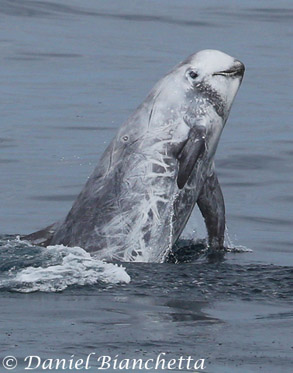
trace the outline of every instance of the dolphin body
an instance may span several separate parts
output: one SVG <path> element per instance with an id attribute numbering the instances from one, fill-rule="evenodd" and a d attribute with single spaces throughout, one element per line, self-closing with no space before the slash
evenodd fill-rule
<path id="1" fill-rule="evenodd" d="M 203 50 L 189 57 L 178 65 L 157 83 L 143 102 L 122 126 L 106 150 L 65 219 L 42 230 L 24 237 L 33 243 L 44 246 L 60 244 L 68 246 L 79 246 L 103 259 L 116 259 L 124 261 L 162 262 L 182 232 L 197 202 L 206 224 L 209 240 L 209 247 L 219 251 L 223 248 L 225 224 L 225 206 L 220 186 L 214 168 L 214 157 L 219 139 L 227 119 L 230 109 L 243 77 L 245 67 L 241 62 L 222 52 L 214 50 Z"/>

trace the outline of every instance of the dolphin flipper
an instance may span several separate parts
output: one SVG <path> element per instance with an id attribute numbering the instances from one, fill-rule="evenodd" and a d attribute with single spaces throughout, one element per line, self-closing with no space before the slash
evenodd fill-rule
<path id="1" fill-rule="evenodd" d="M 46 247 L 46 246 L 50 245 L 53 236 L 55 232 L 58 225 L 59 224 L 55 223 L 39 231 L 23 236 L 20 237 L 21 239 L 29 241 L 33 244 L 38 246 L 42 246 Z"/>
<path id="2" fill-rule="evenodd" d="M 204 218 L 208 234 L 209 247 L 213 249 L 222 249 L 224 246 L 225 220 L 225 208 L 223 196 L 218 180 L 217 176 L 214 171 L 213 174 L 208 177 L 202 189 L 198 199 L 197 203 L 202 214 Z"/>
<path id="3" fill-rule="evenodd" d="M 189 132 L 188 138 L 184 144 L 177 158 L 179 162 L 179 167 L 177 179 L 177 184 L 179 189 L 183 188 L 188 180 L 188 179 L 194 168 L 195 164 L 200 156 L 202 155 L 205 149 L 205 132 L 204 128 L 192 127 Z"/>

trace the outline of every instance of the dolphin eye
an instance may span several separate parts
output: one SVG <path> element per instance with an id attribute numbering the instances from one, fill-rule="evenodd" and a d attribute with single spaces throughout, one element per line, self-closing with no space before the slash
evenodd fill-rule
<path id="1" fill-rule="evenodd" d="M 193 71 L 191 71 L 190 70 L 189 75 L 192 79 L 196 79 L 198 76 L 198 74 Z"/>
<path id="2" fill-rule="evenodd" d="M 126 135 L 125 134 L 122 138 L 123 141 L 126 142 L 128 141 L 129 137 Z"/>

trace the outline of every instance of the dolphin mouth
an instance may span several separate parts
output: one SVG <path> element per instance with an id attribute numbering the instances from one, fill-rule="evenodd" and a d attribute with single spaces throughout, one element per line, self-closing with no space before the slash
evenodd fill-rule
<path id="1" fill-rule="evenodd" d="M 236 61 L 236 64 L 231 68 L 227 70 L 217 72 L 212 75 L 216 76 L 214 75 L 219 75 L 229 77 L 243 77 L 245 71 L 245 67 L 244 64 L 239 61 Z"/>

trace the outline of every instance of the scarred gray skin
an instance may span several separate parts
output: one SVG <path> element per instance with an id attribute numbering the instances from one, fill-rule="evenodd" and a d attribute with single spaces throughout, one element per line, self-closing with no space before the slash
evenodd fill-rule
<path id="1" fill-rule="evenodd" d="M 162 262 L 182 232 L 197 202 L 206 222 L 210 247 L 218 250 L 223 247 L 225 223 L 225 209 L 222 193 L 215 173 L 213 160 L 219 139 L 244 73 L 244 64 L 219 51 L 205 50 L 192 55 L 177 66 L 157 83 L 145 100 L 128 120 L 121 127 L 116 136 L 105 151 L 100 161 L 73 205 L 65 220 L 25 237 L 34 243 L 46 246 L 60 244 L 71 246 L 79 246 L 101 258 L 129 261 Z"/>

